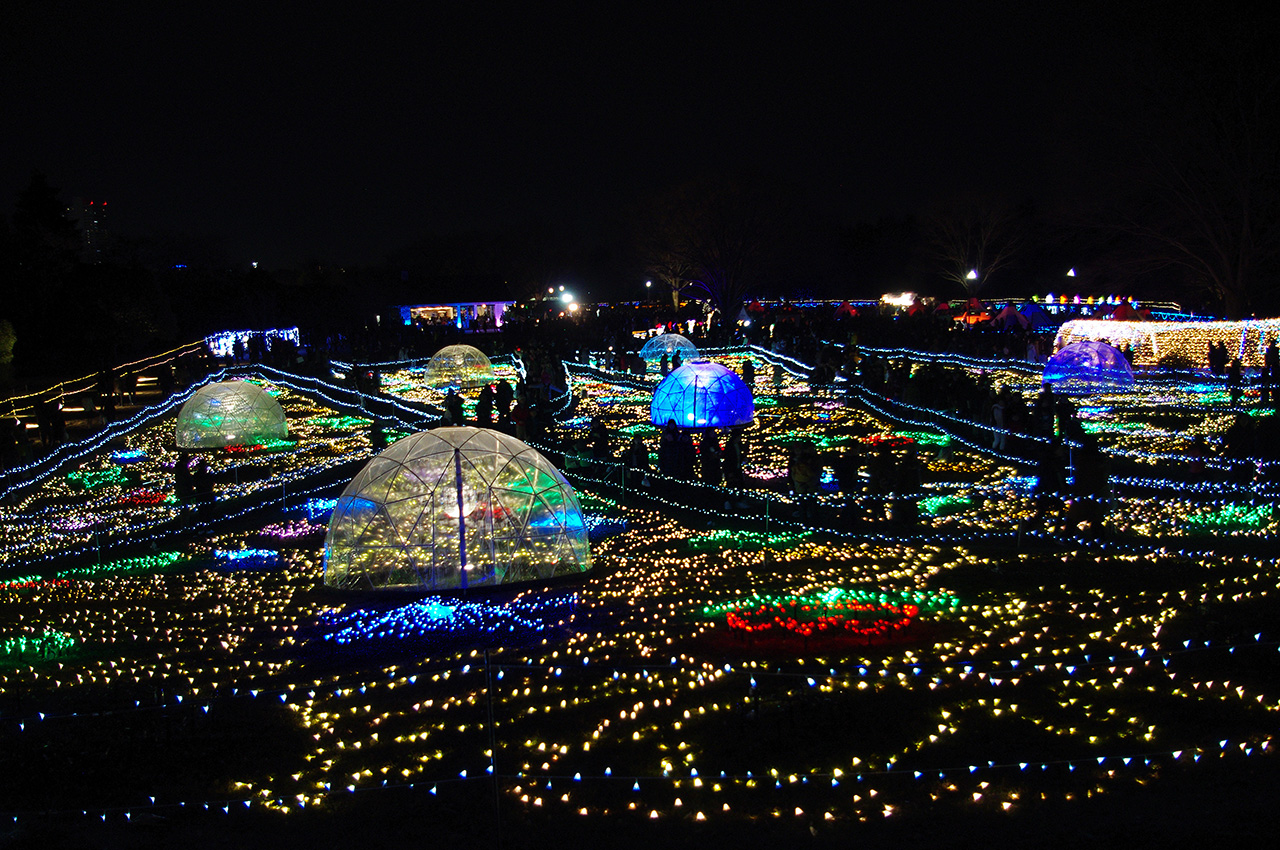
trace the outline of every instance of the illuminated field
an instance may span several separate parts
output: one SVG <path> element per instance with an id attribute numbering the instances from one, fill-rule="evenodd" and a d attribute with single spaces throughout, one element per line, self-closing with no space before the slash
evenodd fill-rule
<path id="1" fill-rule="evenodd" d="M 1269 754 L 1280 706 L 1275 561 L 1243 546 L 1271 540 L 1271 509 L 1242 491 L 1228 501 L 1191 491 L 1150 494 L 1119 487 L 1106 508 L 1107 539 L 1095 544 L 1041 531 L 1019 544 L 1019 524 L 1033 513 L 1029 481 L 1006 463 L 933 433 L 886 421 L 787 376 L 774 396 L 760 361 L 751 459 L 753 484 L 783 502 L 787 445 L 811 438 L 826 450 L 913 439 L 927 467 L 916 524 L 870 521 L 856 528 L 683 509 L 681 489 L 619 505 L 616 489 L 583 485 L 596 570 L 581 582 L 478 599 L 347 596 L 321 588 L 322 543 L 330 503 L 319 492 L 276 501 L 370 455 L 369 419 L 272 384 L 289 417 L 290 444 L 213 455 L 218 506 L 185 535 L 158 536 L 156 547 L 93 558 L 94 529 L 142 539 L 174 522 L 171 417 L 142 428 L 6 504 L 0 612 L 0 817 L 122 821 L 155 812 L 169 818 L 348 809 L 380 795 L 411 794 L 416 806 L 489 806 L 485 790 L 496 782 L 501 808 L 530 817 L 846 823 L 940 811 L 1025 811 Z M 644 389 L 575 379 L 578 404 L 561 428 L 571 434 L 598 414 L 616 431 L 646 434 Z M 820 521 L 837 518 L 838 495 L 827 493 Z"/>

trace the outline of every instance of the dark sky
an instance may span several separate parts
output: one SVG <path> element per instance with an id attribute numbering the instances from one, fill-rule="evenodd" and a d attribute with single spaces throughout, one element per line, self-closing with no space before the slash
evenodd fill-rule
<path id="1" fill-rule="evenodd" d="M 1091 189 L 1096 145 L 1107 137 L 1127 83 L 1119 69 L 1137 37 L 1087 3 L 970 3 L 621 4 L 491 3 L 344 4 L 341 12 L 322 4 L 157 4 L 143 13 L 134 4 L 7 3 L 0 39 L 0 115 L 0 209 L 7 210 L 35 167 L 66 195 L 109 200 L 113 229 L 130 233 L 189 232 L 223 239 L 232 258 L 286 264 L 310 257 L 368 263 L 428 232 L 506 228 L 529 221 L 587 231 L 618 218 L 644 194 L 701 173 L 746 168 L 778 177 L 806 203 L 847 220 L 914 211 L 931 200 L 967 191 L 1051 199 Z"/>

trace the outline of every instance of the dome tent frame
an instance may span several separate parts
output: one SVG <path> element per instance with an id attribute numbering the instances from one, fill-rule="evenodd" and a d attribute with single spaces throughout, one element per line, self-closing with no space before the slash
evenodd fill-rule
<path id="1" fill-rule="evenodd" d="M 673 354 L 678 351 L 683 361 L 688 362 L 702 358 L 696 346 L 683 335 L 672 333 L 665 333 L 653 337 L 646 341 L 639 353 L 641 358 L 647 362 L 659 362 L 664 354 L 670 359 Z"/>
<path id="2" fill-rule="evenodd" d="M 538 581 L 585 572 L 592 567 L 586 527 L 574 489 L 543 455 L 515 438 L 493 430 L 470 427 L 444 427 L 404 437 L 370 460 L 343 492 L 334 508 L 325 545 L 324 584 L 345 589 L 397 589 L 432 592 Z"/>
<path id="3" fill-rule="evenodd" d="M 673 419 L 679 427 L 690 429 L 725 428 L 749 425 L 754 419 L 754 401 L 751 391 L 737 374 L 721 364 L 703 361 L 683 364 L 665 377 L 655 390 L 650 409 L 650 422 L 659 427 L 663 427 Z"/>
<path id="4" fill-rule="evenodd" d="M 1132 368 L 1121 351 L 1107 343 L 1091 340 L 1082 340 L 1065 346 L 1051 357 L 1045 365 L 1042 381 L 1052 386 L 1055 392 L 1066 394 L 1089 394 L 1099 392 L 1129 391 L 1134 388 L 1135 378 Z"/>
<path id="5" fill-rule="evenodd" d="M 492 363 L 486 355 L 474 346 L 460 344 L 443 347 L 432 356 L 425 369 L 425 382 L 432 388 L 443 391 L 450 388 L 461 389 L 475 389 L 493 383 L 496 379 Z"/>
<path id="6" fill-rule="evenodd" d="M 247 445 L 288 438 L 287 418 L 279 402 L 262 388 L 246 381 L 235 380 L 207 384 L 196 391 L 182 406 L 175 423 L 175 443 L 181 449 L 211 449 L 237 445 Z"/>

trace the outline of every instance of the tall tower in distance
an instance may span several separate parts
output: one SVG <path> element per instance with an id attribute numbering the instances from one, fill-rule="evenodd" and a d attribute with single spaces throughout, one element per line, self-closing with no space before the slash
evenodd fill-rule
<path id="1" fill-rule="evenodd" d="M 102 261 L 108 235 L 106 227 L 107 201 L 84 200 L 78 197 L 72 200 L 67 210 L 67 218 L 75 224 L 81 235 L 85 260 L 95 264 Z"/>

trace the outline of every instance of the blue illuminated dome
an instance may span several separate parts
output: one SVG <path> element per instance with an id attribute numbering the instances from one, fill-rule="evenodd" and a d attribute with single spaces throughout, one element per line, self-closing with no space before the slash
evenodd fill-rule
<path id="1" fill-rule="evenodd" d="M 369 461 L 342 493 L 334 508 L 325 544 L 324 584 L 334 588 L 437 591 L 539 580 L 584 572 L 591 568 L 587 526 L 572 486 L 542 454 L 515 438 L 493 430 L 471 427 L 444 427 L 400 439 Z"/>
<path id="2" fill-rule="evenodd" d="M 1077 342 L 1066 346 L 1052 356 L 1046 364 L 1043 375 L 1043 381 L 1052 385 L 1056 392 L 1068 394 L 1082 394 L 1132 390 L 1135 380 L 1132 368 L 1121 351 L 1105 343 L 1090 340 Z"/>
<path id="3" fill-rule="evenodd" d="M 656 336 L 648 340 L 641 349 L 640 356 L 647 362 L 659 362 L 664 354 L 670 359 L 678 351 L 682 361 L 687 362 L 698 359 L 700 356 L 696 347 L 690 340 L 679 334 L 668 333 Z"/>
<path id="4" fill-rule="evenodd" d="M 724 428 L 750 424 L 754 418 L 754 403 L 751 391 L 736 373 L 721 364 L 707 362 L 685 363 L 670 373 L 656 388 L 651 405 L 651 423 L 661 427 L 673 420 L 682 428 Z"/>

